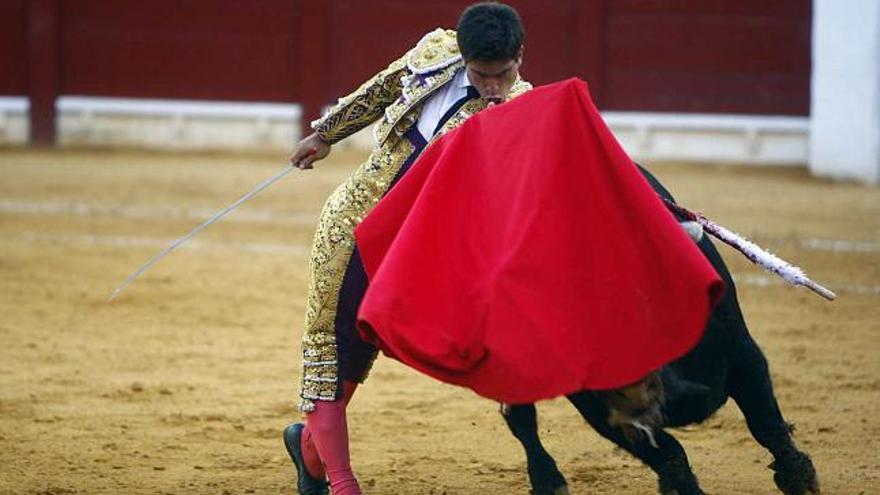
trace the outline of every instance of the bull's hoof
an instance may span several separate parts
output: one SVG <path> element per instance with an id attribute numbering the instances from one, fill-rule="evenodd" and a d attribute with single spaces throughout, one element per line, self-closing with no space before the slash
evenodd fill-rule
<path id="1" fill-rule="evenodd" d="M 554 460 L 548 454 L 546 457 L 538 459 L 529 464 L 527 468 L 529 481 L 531 486 L 530 495 L 568 495 L 567 481 L 559 470 Z"/>
<path id="2" fill-rule="evenodd" d="M 534 479 L 531 480 L 532 487 L 530 491 L 530 495 L 569 495 L 569 492 L 566 480 L 560 474 L 551 481 L 546 481 L 542 483 L 536 483 Z"/>
<path id="3" fill-rule="evenodd" d="M 563 485 L 558 487 L 552 490 L 530 490 L 530 495 L 570 495 L 567 485 Z"/>
<path id="4" fill-rule="evenodd" d="M 786 495 L 797 495 L 820 494 L 820 489 L 818 477 L 814 466 L 809 456 L 802 452 L 796 450 L 776 458 L 769 466 L 774 472 L 774 480 L 780 491 Z"/>
<path id="5" fill-rule="evenodd" d="M 663 495 L 707 495 L 698 487 L 696 487 L 695 490 L 691 489 L 688 491 L 683 491 L 676 488 L 666 491 L 661 491 L 660 494 Z"/>
<path id="6" fill-rule="evenodd" d="M 662 495 L 706 495 L 699 486 L 697 478 L 693 473 L 688 463 L 686 458 L 673 458 L 665 463 L 657 472 L 659 476 L 659 493 Z"/>

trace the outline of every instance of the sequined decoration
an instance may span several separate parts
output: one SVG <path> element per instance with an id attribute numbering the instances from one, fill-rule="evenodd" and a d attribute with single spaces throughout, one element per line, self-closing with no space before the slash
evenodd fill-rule
<path id="1" fill-rule="evenodd" d="M 345 271 L 355 246 L 354 229 L 384 194 L 402 165 L 414 149 L 407 139 L 398 139 L 393 145 L 375 151 L 363 165 L 331 194 L 322 211 L 314 240 L 310 262 L 310 279 L 305 314 L 305 329 L 303 339 L 303 371 L 300 409 L 306 412 L 313 410 L 313 400 L 335 400 L 338 376 L 338 359 L 335 340 L 335 322 L 338 300 Z"/>
<path id="2" fill-rule="evenodd" d="M 402 90 L 401 79 L 407 74 L 406 61 L 402 58 L 392 63 L 384 70 L 359 87 L 355 92 L 343 98 L 322 117 L 312 122 L 311 127 L 324 141 L 333 144 L 345 138 L 366 127 L 381 117 L 388 106 L 401 96 Z"/>
<path id="3" fill-rule="evenodd" d="M 380 118 L 375 131 L 376 144 L 368 160 L 331 194 L 322 210 L 312 248 L 303 340 L 303 369 L 300 410 L 307 412 L 314 410 L 314 400 L 333 401 L 336 397 L 338 381 L 338 358 L 335 339 L 335 323 L 338 300 L 345 272 L 354 248 L 354 229 L 387 191 L 401 166 L 414 151 L 414 146 L 402 136 L 417 122 L 422 103 L 426 97 L 453 79 L 457 70 L 464 66 L 455 43 L 455 31 L 438 29 L 425 36 L 415 48 L 364 84 L 355 92 L 343 98 L 323 117 L 313 122 L 312 127 L 327 142 L 334 143 L 363 128 Z M 487 106 L 484 100 L 478 99 L 467 103 L 447 123 L 438 135 L 458 126 L 469 117 Z M 518 80 L 511 95 L 518 94 L 530 88 L 529 84 Z"/>

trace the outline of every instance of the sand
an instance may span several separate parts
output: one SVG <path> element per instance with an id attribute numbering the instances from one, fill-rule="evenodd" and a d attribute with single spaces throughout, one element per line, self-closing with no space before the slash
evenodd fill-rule
<path id="1" fill-rule="evenodd" d="M 295 493 L 293 472 L 281 442 L 281 428 L 301 417 L 296 410 L 307 256 L 316 218 L 325 197 L 357 164 L 363 155 L 338 151 L 316 169 L 286 178 L 147 272 L 113 303 L 106 302 L 111 291 L 144 260 L 283 166 L 286 156 L 160 154 L 129 151 L 67 151 L 0 149 L 0 315 L 0 494 L 170 493 Z M 804 290 L 785 286 L 726 247 L 721 250 L 739 281 L 740 298 L 751 331 L 767 355 L 782 411 L 797 427 L 796 440 L 814 458 L 826 494 L 880 493 L 880 353 L 880 189 L 814 179 L 801 169 L 659 164 L 651 167 L 684 204 L 753 239 L 806 269 L 811 276 L 840 293 L 832 304 Z M 379 359 L 369 380 L 359 391 L 349 411 L 354 466 L 368 494 L 511 494 L 528 492 L 523 455 L 491 402 L 468 391 L 432 381 L 388 359 Z M 576 494 L 656 493 L 656 477 L 647 468 L 588 429 L 565 400 L 539 404 L 541 433 Z M 773 494 L 771 457 L 752 440 L 736 406 L 731 402 L 706 423 L 673 431 L 685 446 L 704 489 L 713 494 Z"/>

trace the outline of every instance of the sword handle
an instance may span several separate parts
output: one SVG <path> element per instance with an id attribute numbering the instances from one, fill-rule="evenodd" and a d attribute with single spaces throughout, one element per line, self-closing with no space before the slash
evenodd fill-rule
<path id="1" fill-rule="evenodd" d="M 808 288 L 827 300 L 831 301 L 835 300 L 837 296 L 836 293 L 813 281 L 808 279 L 804 285 Z"/>

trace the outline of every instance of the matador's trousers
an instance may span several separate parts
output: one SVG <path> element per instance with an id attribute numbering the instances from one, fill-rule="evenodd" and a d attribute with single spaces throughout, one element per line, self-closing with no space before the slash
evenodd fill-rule
<path id="1" fill-rule="evenodd" d="M 427 144 L 414 124 L 395 149 L 383 156 L 374 156 L 332 194 L 322 212 L 312 251 L 310 280 L 303 339 L 303 371 L 300 409 L 305 413 L 314 410 L 314 400 L 332 401 L 340 399 L 342 394 L 341 381 L 363 382 L 367 377 L 378 350 L 361 339 L 356 328 L 357 311 L 367 288 L 367 277 L 354 240 L 354 229 L 378 201 L 410 168 Z M 409 152 L 399 168 L 394 167 L 395 153 L 402 157 L 402 152 Z"/>

